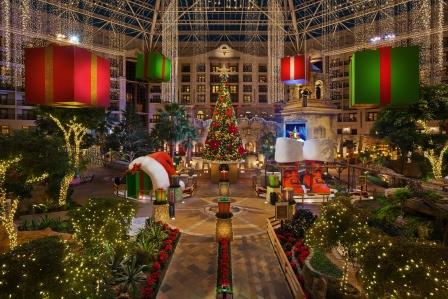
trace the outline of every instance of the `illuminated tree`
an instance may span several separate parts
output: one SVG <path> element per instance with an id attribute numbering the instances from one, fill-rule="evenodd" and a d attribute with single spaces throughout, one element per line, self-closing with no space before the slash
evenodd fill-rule
<path id="1" fill-rule="evenodd" d="M 240 161 L 245 153 L 240 135 L 238 130 L 236 116 L 229 93 L 227 80 L 228 76 L 224 69 L 220 76 L 221 80 L 220 86 L 220 90 L 217 103 L 213 113 L 212 120 L 204 147 L 203 156 L 204 160 L 217 161 Z"/>
<path id="2" fill-rule="evenodd" d="M 63 133 L 65 144 L 65 149 L 67 153 L 72 168 L 63 178 L 61 183 L 59 195 L 58 202 L 60 206 L 64 206 L 66 204 L 67 194 L 70 183 L 80 166 L 80 156 L 81 144 L 87 132 L 87 128 L 82 124 L 77 122 L 76 116 L 72 118 L 67 124 L 63 125 L 59 119 L 50 114 L 49 118 L 55 122 L 58 127 Z"/>
<path id="3" fill-rule="evenodd" d="M 6 175 L 7 170 L 14 164 L 20 161 L 22 157 L 17 157 L 12 159 L 0 161 L 0 225 L 5 228 L 8 236 L 9 243 L 9 247 L 12 249 L 17 246 L 17 234 L 16 230 L 14 226 L 14 216 L 18 206 L 18 199 L 12 199 L 8 200 L 6 190 L 4 186 Z"/>

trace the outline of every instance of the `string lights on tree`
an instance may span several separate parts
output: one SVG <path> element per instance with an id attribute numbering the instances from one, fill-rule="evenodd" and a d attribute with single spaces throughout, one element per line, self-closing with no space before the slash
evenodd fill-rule
<path id="1" fill-rule="evenodd" d="M 61 183 L 58 202 L 60 206 L 65 205 L 69 186 L 80 165 L 80 159 L 81 145 L 84 138 L 87 132 L 87 128 L 82 124 L 77 122 L 76 117 L 73 117 L 66 125 L 62 124 L 60 120 L 53 115 L 49 114 L 49 118 L 56 124 L 58 128 L 62 131 L 65 143 L 65 146 L 72 169 L 72 170 L 67 173 L 62 180 Z"/>
<path id="2" fill-rule="evenodd" d="M 437 179 L 441 179 L 442 177 L 442 172 L 443 158 L 445 153 L 448 149 L 448 143 L 445 143 L 439 153 L 437 154 L 435 149 L 433 148 L 425 149 L 421 149 L 425 158 L 427 158 L 430 163 L 432 167 L 434 177 Z M 416 122 L 423 128 L 423 133 L 427 135 L 428 136 L 430 136 L 431 132 L 430 128 L 427 125 L 424 121 L 420 120 Z M 432 146 L 434 142 L 431 139 L 429 142 Z"/>
<path id="3" fill-rule="evenodd" d="M 6 178 L 6 172 L 13 164 L 18 163 L 21 159 L 21 157 L 17 157 L 12 159 L 0 161 L 0 225 L 4 227 L 7 233 L 9 242 L 9 247 L 12 249 L 17 246 L 17 232 L 14 225 L 14 218 L 18 205 L 18 199 L 8 199 L 6 189 L 5 190 L 4 185 Z"/>

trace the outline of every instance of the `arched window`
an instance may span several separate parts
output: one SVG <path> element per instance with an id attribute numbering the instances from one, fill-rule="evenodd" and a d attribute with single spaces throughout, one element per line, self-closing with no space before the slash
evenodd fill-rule
<path id="1" fill-rule="evenodd" d="M 197 112 L 196 117 L 198 119 L 204 120 L 205 118 L 205 114 L 204 112 L 200 110 L 200 111 Z"/>

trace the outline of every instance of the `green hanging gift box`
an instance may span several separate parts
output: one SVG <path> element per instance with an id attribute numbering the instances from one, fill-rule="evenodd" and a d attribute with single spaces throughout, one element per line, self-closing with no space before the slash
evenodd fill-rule
<path id="1" fill-rule="evenodd" d="M 137 198 L 141 195 L 149 195 L 152 189 L 152 183 L 150 177 L 144 172 L 140 170 L 134 173 L 129 173 L 126 175 L 127 195 L 129 197 L 133 198 Z"/>
<path id="2" fill-rule="evenodd" d="M 384 47 L 374 50 L 367 50 L 355 52 L 351 57 L 349 75 L 350 107 L 374 107 L 391 105 L 400 106 L 405 106 L 416 102 L 419 98 L 419 48 L 416 46 L 408 47 Z"/>
<path id="3" fill-rule="evenodd" d="M 157 82 L 167 82 L 171 80 L 171 60 L 158 52 L 150 52 L 148 53 L 141 53 L 137 55 L 136 74 L 136 78 L 137 80 Z"/>

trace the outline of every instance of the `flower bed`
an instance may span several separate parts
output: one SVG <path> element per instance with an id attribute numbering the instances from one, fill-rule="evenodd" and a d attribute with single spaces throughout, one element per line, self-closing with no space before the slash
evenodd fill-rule
<path id="1" fill-rule="evenodd" d="M 300 284 L 306 298 L 311 298 L 311 294 L 307 290 L 304 284 L 304 280 L 302 272 L 305 260 L 310 254 L 309 248 L 305 245 L 301 239 L 295 238 L 293 234 L 288 232 L 283 231 L 278 227 L 275 231 L 277 237 L 283 249 L 297 280 Z"/>
<path id="2" fill-rule="evenodd" d="M 218 297 L 223 298 L 232 298 L 232 280 L 231 257 L 231 251 L 230 240 L 226 238 L 221 238 L 218 243 L 218 262 L 217 285 L 217 291 Z"/>
<path id="3" fill-rule="evenodd" d="M 163 227 L 168 236 L 164 239 L 159 251 L 156 256 L 156 260 L 150 266 L 149 270 L 146 276 L 146 281 L 141 291 L 141 298 L 145 299 L 149 299 L 156 298 L 159 289 L 164 276 L 168 267 L 169 263 L 179 239 L 180 235 L 179 230 L 171 228 L 166 224 L 164 224 Z"/>

